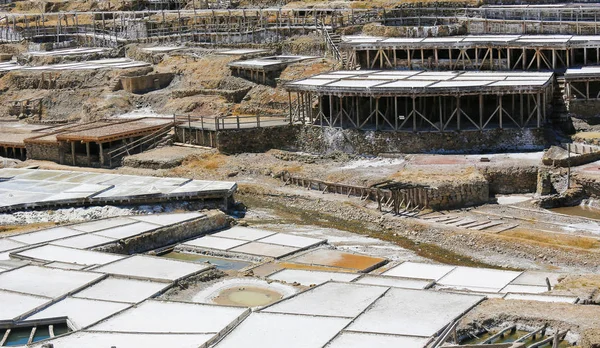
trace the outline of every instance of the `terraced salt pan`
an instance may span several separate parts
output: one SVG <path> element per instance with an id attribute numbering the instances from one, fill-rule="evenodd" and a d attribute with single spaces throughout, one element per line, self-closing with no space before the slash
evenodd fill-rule
<path id="1" fill-rule="evenodd" d="M 544 286 L 546 286 L 546 277 L 550 280 L 551 285 L 556 285 L 559 281 L 559 279 L 562 275 L 559 273 L 546 272 L 536 271 L 525 271 L 519 276 L 511 282 L 511 284 L 518 285 Z"/>
<path id="2" fill-rule="evenodd" d="M 367 272 L 385 263 L 387 260 L 383 258 L 374 257 L 366 255 L 342 252 L 342 251 L 326 249 L 316 249 L 295 257 L 290 260 L 294 262 L 313 265 L 343 268 L 356 271 Z"/>
<path id="3" fill-rule="evenodd" d="M 211 268 L 211 266 L 162 258 L 146 256 L 140 256 L 139 255 L 126 258 L 107 265 L 98 267 L 93 269 L 94 272 L 98 272 L 119 275 L 128 276 L 136 278 L 142 278 L 154 280 L 173 281 Z"/>
<path id="4" fill-rule="evenodd" d="M 286 282 L 291 284 L 296 282 L 304 286 L 317 285 L 330 281 L 349 282 L 359 277 L 361 275 L 350 273 L 334 272 L 312 271 L 289 269 L 283 269 L 268 276 L 269 279 Z"/>
<path id="5" fill-rule="evenodd" d="M 18 242 L 7 238 L 4 238 L 0 239 L 0 252 L 8 251 L 11 250 L 16 249 L 20 247 L 22 247 L 28 245 L 20 242 Z"/>
<path id="6" fill-rule="evenodd" d="M 260 243 L 265 243 L 274 244 L 292 247 L 301 248 L 307 248 L 321 244 L 327 241 L 313 238 L 292 235 L 286 234 L 278 233 L 262 239 L 260 239 Z"/>
<path id="7" fill-rule="evenodd" d="M 538 294 L 543 293 L 548 291 L 547 287 L 543 286 L 518 285 L 513 284 L 509 284 L 500 291 L 502 293 L 517 293 Z"/>
<path id="8" fill-rule="evenodd" d="M 577 297 L 565 296 L 542 295 L 540 294 L 516 294 L 510 293 L 503 297 L 507 300 L 518 300 L 537 301 L 541 302 L 564 303 L 575 303 L 579 300 Z"/>
<path id="9" fill-rule="evenodd" d="M 298 315 L 254 312 L 221 341 L 216 344 L 216 348 L 258 347 L 265 348 L 315 348 L 322 347 L 350 322 L 350 319 L 343 318 L 317 317 Z"/>
<path id="10" fill-rule="evenodd" d="M 114 254 L 77 249 L 54 245 L 44 245 L 42 246 L 33 248 L 13 254 L 15 257 L 29 258 L 37 260 L 52 261 L 85 265 L 101 265 L 120 260 L 125 257 Z"/>
<path id="11" fill-rule="evenodd" d="M 71 270 L 81 270 L 90 266 L 84 265 L 78 265 L 69 263 L 57 262 L 51 262 L 44 265 L 46 267 L 56 268 L 60 269 Z"/>
<path id="12" fill-rule="evenodd" d="M 43 243 L 59 239 L 73 236 L 82 234 L 83 232 L 75 230 L 70 228 L 62 227 L 58 227 L 39 231 L 11 236 L 11 239 L 16 241 L 27 244 L 34 244 Z"/>
<path id="13" fill-rule="evenodd" d="M 43 267 L 37 266 L 27 266 L 7 272 L 0 273 L 0 289 L 8 290 L 30 294 L 55 298 L 62 296 L 86 286 L 104 277 L 103 275 L 94 273 Z"/>
<path id="14" fill-rule="evenodd" d="M 235 307 L 214 306 L 212 305 L 148 300 L 137 306 L 92 327 L 91 330 L 97 331 L 120 332 L 153 333 L 219 333 L 238 320 L 247 313 L 247 309 Z"/>
<path id="15" fill-rule="evenodd" d="M 50 243 L 50 244 L 55 245 L 68 247 L 80 249 L 86 249 L 91 248 L 105 244 L 110 243 L 115 241 L 115 239 L 97 235 L 93 234 L 86 234 L 73 237 L 57 240 Z"/>
<path id="16" fill-rule="evenodd" d="M 353 318 L 357 316 L 388 290 L 387 287 L 372 286 L 349 283 L 341 283 L 329 282 L 278 303 L 272 305 L 261 310 L 262 312 L 285 313 L 311 315 Z"/>
<path id="17" fill-rule="evenodd" d="M 168 214 L 154 215 L 132 216 L 131 219 L 145 222 L 149 223 L 163 226 L 181 223 L 187 221 L 199 218 L 206 215 L 198 212 L 190 212 L 188 213 Z"/>
<path id="18" fill-rule="evenodd" d="M 391 276 L 373 275 L 366 275 L 354 281 L 355 283 L 362 284 L 376 285 L 394 287 L 410 289 L 425 289 L 430 287 L 433 285 L 433 281 L 428 280 L 416 279 L 404 278 Z"/>
<path id="19" fill-rule="evenodd" d="M 383 297 L 378 300 L 365 312 L 358 317 L 346 330 L 352 331 L 413 336 L 429 337 L 440 331 L 450 322 L 463 314 L 485 298 L 480 296 L 447 293 L 432 291 L 415 290 L 392 288 Z"/>
<path id="20" fill-rule="evenodd" d="M 25 319 L 26 321 L 31 320 L 40 320 L 66 316 L 78 329 L 85 328 L 120 311 L 130 307 L 130 304 L 93 300 L 74 298 L 69 297 Z"/>
<path id="21" fill-rule="evenodd" d="M 465 289 L 474 291 L 495 292 L 499 292 L 523 272 L 508 271 L 489 269 L 465 267 L 457 267 L 442 278 L 438 280 L 438 284 L 443 287 L 449 287 L 459 289 Z"/>
<path id="22" fill-rule="evenodd" d="M 299 250 L 296 248 L 278 245 L 262 243 L 260 242 L 249 242 L 249 243 L 230 249 L 230 251 L 253 255 L 258 256 L 278 258 L 284 257 Z"/>
<path id="23" fill-rule="evenodd" d="M 79 224 L 69 226 L 69 228 L 85 232 L 95 232 L 99 231 L 120 226 L 128 225 L 137 222 L 129 218 L 121 217 L 116 217 L 118 218 L 105 219 Z"/>
<path id="24" fill-rule="evenodd" d="M 85 348 L 129 347 L 160 348 L 172 347 L 183 348 L 197 348 L 211 339 L 215 335 L 209 334 L 149 334 L 96 332 L 80 331 L 58 338 L 51 340 L 55 347 L 66 348 L 82 348 L 82 342 L 85 342 Z M 30 347 L 41 348 L 45 342 L 31 345 Z"/>
<path id="25" fill-rule="evenodd" d="M 253 228 L 249 228 L 241 226 L 235 226 L 227 230 L 213 234 L 212 236 L 217 237 L 235 239 L 243 240 L 248 241 L 253 241 L 270 236 L 274 235 L 275 232 Z"/>
<path id="26" fill-rule="evenodd" d="M 225 251 L 230 249 L 247 243 L 247 241 L 242 240 L 238 240 L 226 238 L 221 238 L 210 236 L 206 236 L 198 238 L 183 243 L 183 245 L 187 245 L 202 248 L 206 248 L 220 250 Z"/>
<path id="27" fill-rule="evenodd" d="M 105 237 L 117 239 L 123 239 L 128 238 L 154 230 L 159 228 L 162 226 L 143 222 L 137 222 L 125 226 L 121 226 L 99 231 L 98 231 L 93 234 Z"/>
<path id="28" fill-rule="evenodd" d="M 391 347 L 414 348 L 423 348 L 429 340 L 428 338 L 406 336 L 392 335 L 371 334 L 354 332 L 343 332 L 324 348 L 353 348 L 376 347 Z"/>
<path id="29" fill-rule="evenodd" d="M 109 277 L 73 295 L 73 297 L 130 303 L 138 303 L 158 293 L 170 285 L 166 283 L 129 279 Z"/>
<path id="30" fill-rule="evenodd" d="M 12 320 L 49 302 L 52 299 L 41 297 L 0 290 L 0 301 L 2 309 L 0 312 L 0 321 L 5 320 Z"/>
<path id="31" fill-rule="evenodd" d="M 409 262 L 405 262 L 383 273 L 383 275 L 392 276 L 421 279 L 431 279 L 437 281 L 454 269 L 456 267 L 452 266 Z"/>

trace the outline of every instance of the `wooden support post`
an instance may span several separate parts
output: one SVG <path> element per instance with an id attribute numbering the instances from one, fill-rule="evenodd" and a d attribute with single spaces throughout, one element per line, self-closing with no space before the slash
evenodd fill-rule
<path id="1" fill-rule="evenodd" d="M 414 95 L 412 98 L 412 107 L 413 127 L 413 131 L 416 132 L 417 128 L 417 122 L 416 118 L 417 114 L 416 109 L 416 98 Z"/>
<path id="2" fill-rule="evenodd" d="M 504 113 L 502 102 L 502 95 L 498 95 L 499 116 L 499 128 L 502 129 L 503 127 L 503 111 Z"/>
<path id="3" fill-rule="evenodd" d="M 541 95 L 538 91 L 537 96 L 537 128 L 540 128 L 541 126 L 542 115 L 541 110 Z"/>
<path id="4" fill-rule="evenodd" d="M 333 96 L 331 95 L 329 95 L 329 109 L 330 107 L 329 114 L 329 126 L 332 127 L 333 127 Z"/>
<path id="5" fill-rule="evenodd" d="M 72 161 L 72 165 L 75 166 L 76 164 L 75 146 L 75 142 L 73 140 L 71 143 L 71 149 Z"/>
<path id="6" fill-rule="evenodd" d="M 89 166 L 91 167 L 92 162 L 91 161 L 90 147 L 90 143 L 88 142 L 86 142 L 86 153 L 88 165 Z"/>
<path id="7" fill-rule="evenodd" d="M 98 143 L 99 147 L 99 157 L 100 165 L 103 166 L 104 166 L 104 160 L 103 145 L 102 143 Z"/>
<path id="8" fill-rule="evenodd" d="M 456 99 L 456 104 L 457 122 L 457 130 L 461 131 L 460 130 L 460 125 L 461 113 L 460 96 L 457 96 Z"/>

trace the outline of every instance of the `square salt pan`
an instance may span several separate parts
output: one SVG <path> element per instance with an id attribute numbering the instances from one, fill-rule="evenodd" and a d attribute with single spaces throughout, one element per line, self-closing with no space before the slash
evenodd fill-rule
<path id="1" fill-rule="evenodd" d="M 383 275 L 390 276 L 404 277 L 409 278 L 438 280 L 447 274 L 455 268 L 454 266 L 440 265 L 409 262 L 405 262 L 383 273 Z"/>
<path id="2" fill-rule="evenodd" d="M 257 242 L 251 242 L 229 250 L 230 251 L 259 256 L 267 257 L 280 258 L 298 251 L 297 248 L 290 247 L 263 243 Z"/>
<path id="3" fill-rule="evenodd" d="M 56 227 L 58 228 L 53 228 L 34 232 L 18 235 L 11 236 L 11 239 L 23 243 L 28 244 L 32 244 L 43 243 L 59 239 L 73 236 L 82 234 L 83 232 L 75 230 L 70 228 L 62 227 Z"/>
<path id="4" fill-rule="evenodd" d="M 193 263 L 148 256 L 133 256 L 107 265 L 95 268 L 94 271 L 98 272 L 142 278 L 162 280 L 173 281 L 211 268 L 212 267 Z"/>
<path id="5" fill-rule="evenodd" d="M 327 241 L 319 239 L 298 236 L 287 234 L 279 233 L 274 235 L 264 238 L 260 240 L 261 243 L 265 243 L 281 245 L 300 248 L 306 248 L 320 244 L 321 244 Z"/>
<path id="6" fill-rule="evenodd" d="M 138 303 L 156 294 L 167 287 L 170 284 L 157 282 L 118 278 L 109 277 L 73 295 L 72 297 L 131 303 Z"/>
<path id="7" fill-rule="evenodd" d="M 98 331 L 121 332 L 152 333 L 220 333 L 246 313 L 247 309 L 243 308 L 187 303 L 159 301 L 149 300 L 116 316 L 94 326 L 91 330 Z"/>
<path id="8" fill-rule="evenodd" d="M 41 348 L 43 344 L 53 343 L 55 347 L 66 348 L 82 348 L 82 342 L 85 342 L 85 348 L 129 347 L 160 348 L 170 347 L 185 348 L 198 348 L 215 336 L 211 334 L 146 334 L 124 333 L 90 332 L 84 331 L 74 333 L 37 344 L 31 346 Z"/>
<path id="9" fill-rule="evenodd" d="M 264 312 L 288 313 L 295 314 L 324 316 L 353 318 L 357 316 L 361 313 L 376 300 L 386 292 L 389 288 L 376 286 L 362 285 L 351 283 L 341 283 L 329 282 L 306 291 L 293 297 L 277 303 L 262 310 Z"/>
<path id="10" fill-rule="evenodd" d="M 12 320 L 29 312 L 51 301 L 52 299 L 35 296 L 11 292 L 0 290 L 0 302 L 2 309 L 0 312 L 0 321 L 5 320 Z"/>
<path id="11" fill-rule="evenodd" d="M 425 346 L 429 340 L 428 338 L 406 336 L 390 335 L 372 334 L 353 332 L 343 332 L 324 348 L 354 348 L 377 347 L 383 348 L 386 347 L 421 348 Z"/>
<path id="12" fill-rule="evenodd" d="M 42 267 L 36 266 L 27 266 L 7 272 L 0 273 L 0 287 L 1 289 L 54 298 L 59 297 L 79 289 L 104 277 L 103 275 L 89 272 L 76 271 Z"/>
<path id="13" fill-rule="evenodd" d="M 171 214 L 162 214 L 154 215 L 136 216 L 130 218 L 136 220 L 163 226 L 175 224 L 190 220 L 200 218 L 206 215 L 198 212 L 189 212 L 191 213 Z"/>
<path id="14" fill-rule="evenodd" d="M 258 239 L 264 238 L 275 234 L 275 232 L 260 229 L 250 228 L 239 226 L 235 226 L 227 230 L 213 234 L 212 236 L 243 240 L 248 241 L 254 241 Z"/>
<path id="15" fill-rule="evenodd" d="M 378 275 L 366 275 L 355 281 L 355 283 L 362 284 L 376 285 L 394 287 L 404 288 L 409 289 L 424 289 L 428 288 L 432 286 L 434 282 L 429 280 L 415 279 L 404 278 L 398 277 Z"/>
<path id="16" fill-rule="evenodd" d="M 214 347 L 219 348 L 259 347 L 264 348 L 312 348 L 322 347 L 335 336 L 349 323 L 350 319 L 340 318 L 320 317 L 267 313 L 253 313 Z"/>
<path id="17" fill-rule="evenodd" d="M 453 320 L 457 318 L 481 301 L 485 297 L 420 290 L 415 290 L 392 288 L 383 297 L 378 300 L 362 314 L 348 327 L 348 331 L 356 331 L 368 333 L 378 333 L 425 337 L 429 337 L 439 332 Z"/>
<path id="18" fill-rule="evenodd" d="M 482 291 L 484 288 L 491 292 L 498 292 L 521 274 L 521 272 L 507 271 L 480 268 L 458 267 L 452 271 L 438 281 L 438 284 L 442 286 L 463 289 L 472 289 L 475 291 Z"/>
<path id="19" fill-rule="evenodd" d="M 136 221 L 129 218 L 123 217 L 116 218 L 106 219 L 95 221 L 79 224 L 69 226 L 69 228 L 85 232 L 94 232 L 106 229 L 132 224 L 136 222 Z"/>
<path id="20" fill-rule="evenodd" d="M 286 282 L 291 284 L 296 282 L 305 286 L 318 285 L 330 281 L 349 282 L 359 277 L 360 275 L 352 273 L 333 272 L 313 271 L 289 269 L 283 269 L 268 276 L 269 279 Z"/>
<path id="21" fill-rule="evenodd" d="M 137 235 L 152 231 L 156 229 L 161 228 L 161 226 L 144 222 L 135 222 L 135 223 L 128 225 L 116 227 L 99 231 L 93 234 L 110 238 L 119 239 L 129 238 Z"/>
<path id="22" fill-rule="evenodd" d="M 551 285 L 555 285 L 559 283 L 559 279 L 562 275 L 559 273 L 546 272 L 534 271 L 525 271 L 513 281 L 510 284 L 521 285 L 542 286 L 546 287 L 546 277 L 550 280 Z"/>
<path id="23" fill-rule="evenodd" d="M 123 256 L 118 256 L 114 254 L 105 253 L 86 250 L 82 250 L 54 245 L 44 245 L 15 253 L 14 255 L 18 257 L 29 258 L 37 260 L 54 261 L 77 264 L 90 265 L 101 265 L 123 259 Z"/>
<path id="24" fill-rule="evenodd" d="M 92 300 L 73 298 L 67 298 L 25 319 L 26 321 L 31 320 L 39 320 L 65 316 L 78 328 L 81 329 L 91 325 L 129 307 L 130 304 Z"/>
<path id="25" fill-rule="evenodd" d="M 514 285 L 510 284 L 512 285 L 508 285 L 499 292 L 504 293 L 519 293 L 538 294 L 543 293 L 548 291 L 547 287 L 545 286 L 541 286 L 519 285 Z"/>
<path id="26" fill-rule="evenodd" d="M 84 265 L 78 265 L 69 263 L 59 262 L 51 262 L 44 265 L 46 267 L 56 268 L 60 269 L 69 270 L 81 270 L 90 266 Z"/>
<path id="27" fill-rule="evenodd" d="M 291 261 L 304 264 L 317 265 L 340 268 L 365 272 L 374 268 L 386 262 L 386 259 L 359 254 L 348 253 L 337 250 L 333 250 L 322 248 L 314 250 L 308 252 L 293 258 Z"/>
<path id="28" fill-rule="evenodd" d="M 198 238 L 183 243 L 183 245 L 220 250 L 224 251 L 247 243 L 247 241 L 227 238 L 222 238 L 210 236 L 206 236 Z"/>
<path id="29" fill-rule="evenodd" d="M 0 239 L 0 252 L 16 249 L 20 247 L 22 247 L 28 245 L 20 242 L 18 242 L 7 238 L 4 238 Z"/>
<path id="30" fill-rule="evenodd" d="M 563 303 L 577 303 L 578 299 L 577 297 L 563 296 L 544 295 L 538 294 L 518 294 L 509 293 L 503 298 L 509 300 L 516 300 L 537 301 L 542 302 Z"/>
<path id="31" fill-rule="evenodd" d="M 115 241 L 115 239 L 96 235 L 92 234 L 86 234 L 54 241 L 50 244 L 61 246 L 80 249 L 86 249 L 109 243 Z"/>

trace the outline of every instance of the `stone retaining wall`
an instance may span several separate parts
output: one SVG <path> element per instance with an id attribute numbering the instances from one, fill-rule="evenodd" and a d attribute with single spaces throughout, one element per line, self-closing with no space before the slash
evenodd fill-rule
<path id="1" fill-rule="evenodd" d="M 488 167 L 481 167 L 479 170 L 489 183 L 489 192 L 491 195 L 500 194 L 514 194 L 531 193 L 535 192 L 538 180 L 538 170 L 537 166 L 525 167 L 499 167 L 492 166 Z"/>
<path id="2" fill-rule="evenodd" d="M 476 153 L 531 150 L 542 150 L 546 142 L 543 129 L 498 129 L 482 131 L 470 131 L 437 133 L 429 132 L 418 133 L 408 132 L 386 132 L 364 131 L 349 129 L 325 128 L 309 126 L 300 127 L 296 145 L 298 150 L 315 153 L 327 153 L 338 151 L 357 154 L 374 155 L 391 152 L 404 153 Z"/>
<path id="3" fill-rule="evenodd" d="M 43 160 L 53 161 L 60 164 L 61 158 L 60 152 L 58 144 L 44 144 L 26 143 L 25 145 L 28 159 Z"/>
<path id="4" fill-rule="evenodd" d="M 154 74 L 141 76 L 125 77 L 121 77 L 121 84 L 124 90 L 131 93 L 141 94 L 152 91 L 164 88 L 170 84 L 174 77 L 174 73 L 158 73 Z"/>
<path id="5" fill-rule="evenodd" d="M 225 153 L 262 152 L 272 149 L 288 149 L 318 154 L 326 154 L 336 152 L 341 152 L 364 155 L 378 155 L 382 153 L 443 153 L 450 154 L 522 151 L 533 150 L 542 150 L 546 142 L 543 129 L 499 129 L 484 131 L 447 132 L 443 133 L 384 132 L 364 131 L 349 129 L 326 128 L 298 125 L 288 126 L 218 131 L 215 147 Z"/>
<path id="6" fill-rule="evenodd" d="M 294 144 L 298 136 L 299 130 L 302 126 L 296 125 L 286 126 L 233 130 L 228 130 L 218 131 L 216 137 L 216 146 L 218 150 L 224 153 L 259 152 L 265 152 L 271 149 L 281 149 L 294 148 Z"/>
<path id="7" fill-rule="evenodd" d="M 206 216 L 193 220 L 168 226 L 121 241 L 95 248 L 92 250 L 128 255 L 140 253 L 179 243 L 186 240 L 204 235 L 230 226 L 231 218 L 222 212 L 217 210 L 206 211 Z"/>
<path id="8" fill-rule="evenodd" d="M 435 189 L 428 189 L 427 193 L 430 209 L 439 210 L 453 209 L 484 204 L 489 201 L 489 186 L 487 181 L 481 175 L 472 179 L 461 183 L 456 183 L 440 186 Z"/>

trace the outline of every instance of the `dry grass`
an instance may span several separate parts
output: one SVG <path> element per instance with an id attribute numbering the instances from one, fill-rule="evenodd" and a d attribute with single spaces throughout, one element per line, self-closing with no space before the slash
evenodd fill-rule
<path id="1" fill-rule="evenodd" d="M 587 237 L 573 236 L 555 233 L 550 233 L 538 231 L 519 229 L 514 229 L 502 233 L 501 235 L 550 245 L 559 246 L 564 246 L 588 250 L 600 248 L 600 242 L 598 239 Z"/>
<path id="2" fill-rule="evenodd" d="M 595 288 L 600 289 L 600 275 L 570 275 L 564 279 L 556 285 L 555 290 L 571 290 L 585 288 Z"/>
<path id="3" fill-rule="evenodd" d="M 24 233 L 34 231 L 39 229 L 51 227 L 57 225 L 53 222 L 47 222 L 43 223 L 36 223 L 24 225 L 8 225 L 0 226 L 0 235 L 4 234 L 9 235 Z"/>
<path id="4" fill-rule="evenodd" d="M 222 167 L 226 162 L 226 156 L 216 153 L 208 153 L 197 156 L 193 156 L 185 160 L 183 163 L 184 166 L 191 170 L 216 170 Z"/>

